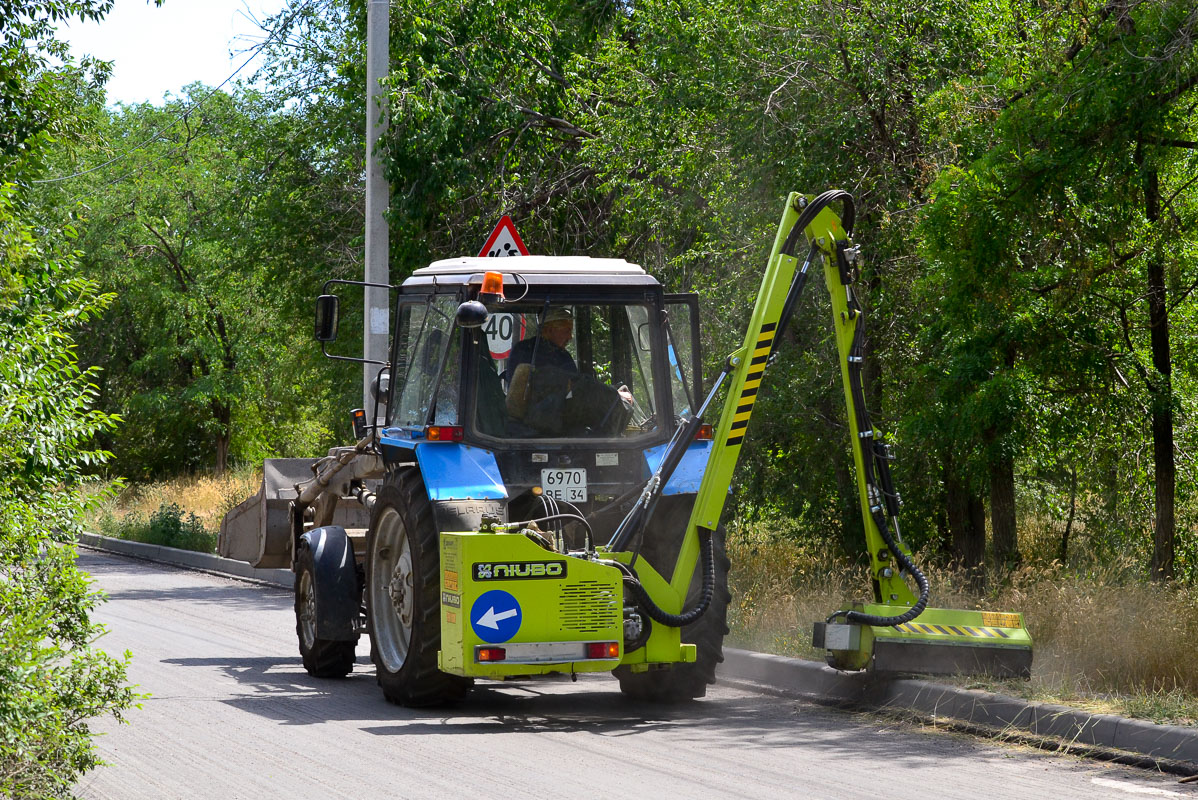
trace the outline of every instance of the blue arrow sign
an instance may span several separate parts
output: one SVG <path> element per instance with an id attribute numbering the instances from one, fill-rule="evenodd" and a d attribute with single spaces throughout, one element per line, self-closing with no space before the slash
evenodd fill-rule
<path id="1" fill-rule="evenodd" d="M 522 611 L 518 602 L 512 594 L 503 590 L 490 590 L 479 596 L 472 605 L 470 614 L 471 624 L 476 635 L 482 640 L 489 643 L 500 643 L 508 641 L 516 634 L 522 624 Z"/>

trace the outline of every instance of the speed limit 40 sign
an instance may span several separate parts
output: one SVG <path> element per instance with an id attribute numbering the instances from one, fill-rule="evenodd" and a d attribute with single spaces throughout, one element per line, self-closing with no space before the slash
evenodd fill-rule
<path id="1" fill-rule="evenodd" d="M 491 355 L 494 359 L 499 360 L 508 358 L 515 342 L 525 338 L 526 332 L 526 322 L 523 314 L 515 313 L 491 313 L 483 328 Z"/>

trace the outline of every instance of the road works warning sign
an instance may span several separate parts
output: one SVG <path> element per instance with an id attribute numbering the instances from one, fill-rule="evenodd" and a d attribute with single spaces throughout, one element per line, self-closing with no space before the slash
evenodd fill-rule
<path id="1" fill-rule="evenodd" d="M 516 230 L 510 216 L 504 215 L 494 229 L 479 253 L 479 257 L 528 256 L 529 252 Z"/>

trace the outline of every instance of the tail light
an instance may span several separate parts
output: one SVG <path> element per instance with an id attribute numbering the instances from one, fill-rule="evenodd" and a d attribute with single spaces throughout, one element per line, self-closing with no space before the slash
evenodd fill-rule
<path id="1" fill-rule="evenodd" d="M 620 657 L 620 646 L 618 642 L 592 642 L 587 644 L 587 659 L 612 659 Z"/>
<path id="2" fill-rule="evenodd" d="M 432 425 L 425 427 L 424 432 L 427 441 L 451 442 L 459 442 L 463 440 L 464 432 L 464 428 L 460 426 Z"/>
<path id="3" fill-rule="evenodd" d="M 714 435 L 713 425 L 709 423 L 702 423 L 699 427 L 695 435 L 695 440 L 712 440 Z"/>

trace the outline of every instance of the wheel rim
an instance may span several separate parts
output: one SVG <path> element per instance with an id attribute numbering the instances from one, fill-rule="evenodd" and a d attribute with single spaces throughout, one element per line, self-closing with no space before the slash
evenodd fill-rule
<path id="1" fill-rule="evenodd" d="M 415 604 L 414 579 L 411 552 L 406 530 L 396 509 L 388 507 L 383 510 L 378 519 L 374 536 L 370 578 L 371 620 L 375 647 L 384 667 L 391 672 L 399 671 L 406 660 L 410 646 Z"/>
<path id="2" fill-rule="evenodd" d="M 301 572 L 297 595 L 297 614 L 301 639 L 305 649 L 311 649 L 315 646 L 316 634 L 316 600 L 311 572 L 305 569 Z"/>

